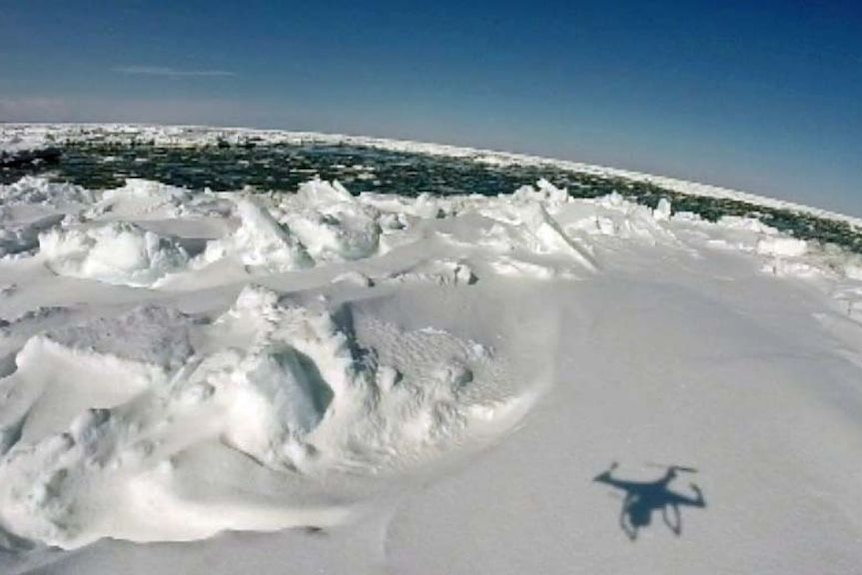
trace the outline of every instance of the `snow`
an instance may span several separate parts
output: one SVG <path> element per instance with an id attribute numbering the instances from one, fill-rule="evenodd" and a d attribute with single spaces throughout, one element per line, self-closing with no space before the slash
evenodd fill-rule
<path id="1" fill-rule="evenodd" d="M 301 185 L 295 195 L 282 197 L 269 208 L 257 206 L 256 199 L 245 197 L 236 200 L 235 211 L 242 223 L 230 237 L 209 242 L 202 258 L 207 264 L 229 256 L 238 257 L 244 265 L 262 267 L 274 271 L 289 271 L 326 263 L 365 258 L 378 252 L 381 227 L 378 221 L 380 213 L 372 207 L 360 204 L 337 181 L 332 183 L 313 179 Z"/>
<path id="2" fill-rule="evenodd" d="M 799 257 L 804 255 L 807 251 L 807 243 L 803 240 L 784 237 L 768 237 L 758 241 L 756 251 L 761 254 L 770 255 L 781 257 Z"/>
<path id="3" fill-rule="evenodd" d="M 233 255 L 239 258 L 244 265 L 260 267 L 275 271 L 288 271 L 310 266 L 311 261 L 304 247 L 296 240 L 290 232 L 279 224 L 266 209 L 258 206 L 250 199 L 241 199 L 236 202 L 236 211 L 241 223 L 237 230 L 229 237 L 209 242 L 202 257 L 205 262 L 212 262 Z"/>
<path id="4" fill-rule="evenodd" d="M 338 183 L 311 179 L 292 194 L 198 192 L 135 179 L 103 192 L 28 177 L 3 189 L 0 313 L 0 571 L 11 573 L 162 573 L 315 572 L 354 573 L 852 573 L 862 558 L 862 503 L 857 495 L 862 469 L 862 278 L 860 258 L 836 248 L 792 238 L 751 218 L 724 218 L 714 224 L 660 202 L 654 210 L 614 195 L 588 201 L 543 181 L 493 197 L 354 194 Z M 691 498 L 699 487 L 706 507 L 681 506 L 681 532 L 676 536 L 656 511 L 632 542 L 619 524 L 623 502 L 599 476 L 618 461 L 613 478 L 656 481 L 670 464 L 695 467 L 699 473 L 679 472 L 669 488 Z M 178 143 L 240 133 L 114 127 L 105 137 L 161 137 Z M 63 127 L 58 134 L 96 136 L 96 128 Z"/>
<path id="5" fill-rule="evenodd" d="M 9 185 L 0 184 L 0 197 L 2 204 L 7 210 L 11 207 L 31 207 L 44 206 L 49 208 L 58 209 L 69 206 L 79 206 L 93 203 L 98 193 L 86 189 L 72 184 L 51 182 L 43 178 L 28 176 L 24 176 L 18 181 Z"/>
<path id="6" fill-rule="evenodd" d="M 110 212 L 112 217 L 121 218 L 134 218 L 139 219 L 146 218 L 148 213 L 157 211 L 161 217 L 179 217 L 183 207 L 189 204 L 190 192 L 184 189 L 155 182 L 139 179 L 131 178 L 126 180 L 124 186 L 104 191 L 101 196 L 101 201 L 93 208 L 100 213 Z"/>
<path id="7" fill-rule="evenodd" d="M 201 539 L 225 530 L 268 530 L 298 525 L 324 526 L 344 521 L 353 502 L 342 494 L 340 504 L 324 503 L 334 495 L 315 495 L 315 479 L 350 481 L 356 473 L 371 478 L 420 463 L 438 448 L 456 441 L 473 427 L 484 428 L 519 400 L 487 396 L 485 374 L 493 370 L 486 355 L 443 331 L 402 332 L 391 326 L 373 326 L 373 336 L 394 349 L 360 348 L 351 329 L 350 308 L 331 313 L 324 308 L 279 301 L 277 293 L 250 285 L 239 294 L 234 304 L 211 324 L 195 330 L 199 343 L 193 356 L 185 332 L 194 329 L 176 313 L 148 307 L 111 323 L 101 319 L 63 330 L 57 335 L 31 337 L 16 356 L 17 371 L 3 382 L 19 397 L 9 423 L 16 431 L 0 471 L 0 505 L 4 523 L 16 536 L 71 549 L 107 536 L 135 541 Z M 214 481 L 210 465 L 217 459 L 229 464 Z M 237 492 L 237 486 L 257 474 L 259 483 Z M 150 342 L 158 344 L 156 355 L 145 351 Z M 167 515 L 153 514 L 156 507 L 165 506 Z M 157 354 L 174 352 L 169 361 Z"/>
<path id="8" fill-rule="evenodd" d="M 95 280 L 113 284 L 135 286 L 150 286 L 168 274 L 182 269 L 188 263 L 188 256 L 183 248 L 171 238 L 161 237 L 134 224 L 125 222 L 116 222 L 92 227 L 56 227 L 39 235 L 39 255 L 50 269 L 59 275 Z"/>
<path id="9" fill-rule="evenodd" d="M 371 256 L 378 250 L 380 233 L 379 214 L 375 209 L 362 205 L 337 181 L 331 183 L 318 180 L 313 180 L 300 185 L 295 198 L 296 202 L 286 201 L 280 206 L 284 214 L 284 222 L 297 236 L 306 248 L 310 256 L 316 260 L 329 260 L 333 261 L 359 259 Z M 303 204 L 302 209 L 295 203 Z"/>

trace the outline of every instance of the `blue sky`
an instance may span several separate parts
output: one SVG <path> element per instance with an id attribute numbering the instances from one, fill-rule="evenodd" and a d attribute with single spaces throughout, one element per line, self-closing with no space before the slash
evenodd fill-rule
<path id="1" fill-rule="evenodd" d="M 0 0 L 0 121 L 130 121 L 238 125 L 343 132 L 443 142 L 539 154 L 687 178 L 803 202 L 862 216 L 862 6 L 858 2 L 716 2 L 712 3 L 648 2 L 438 2 L 417 4 L 405 2 L 133 2 Z"/>

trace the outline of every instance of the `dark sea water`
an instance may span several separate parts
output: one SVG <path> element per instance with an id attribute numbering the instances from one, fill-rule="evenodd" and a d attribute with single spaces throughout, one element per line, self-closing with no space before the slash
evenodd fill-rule
<path id="1" fill-rule="evenodd" d="M 494 195 L 512 192 L 543 177 L 559 187 L 566 187 L 572 196 L 590 198 L 617 192 L 631 200 L 654 208 L 662 197 L 671 200 L 674 211 L 693 212 L 712 222 L 725 215 L 750 216 L 802 239 L 834 244 L 862 254 L 862 234 L 848 224 L 784 209 L 769 208 L 735 200 L 696 197 L 665 189 L 652 184 L 570 171 L 548 166 L 493 166 L 467 159 L 380 150 L 375 148 L 345 145 L 301 145 L 279 144 L 213 145 L 194 147 L 168 147 L 145 144 L 78 143 L 62 145 L 60 162 L 0 168 L 0 183 L 11 183 L 28 174 L 46 176 L 58 181 L 69 181 L 95 190 L 121 186 L 125 178 L 142 178 L 198 190 L 230 191 L 250 187 L 263 191 L 293 192 L 300 183 L 317 176 L 328 180 L 337 179 L 355 194 L 367 191 L 415 196 L 424 193 L 445 195 L 456 194 Z"/>

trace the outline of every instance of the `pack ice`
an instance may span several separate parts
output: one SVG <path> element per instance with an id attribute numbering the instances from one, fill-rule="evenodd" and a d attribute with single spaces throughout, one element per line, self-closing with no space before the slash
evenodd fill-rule
<path id="1" fill-rule="evenodd" d="M 134 179 L 115 190 L 90 190 L 31 177 L 1 188 L 0 285 L 0 525 L 7 569 L 103 572 L 147 555 L 140 570 L 204 572 L 178 549 L 158 542 L 192 541 L 226 573 L 257 557 L 264 572 L 276 572 L 285 562 L 339 572 L 462 573 L 678 572 L 851 573 L 862 557 L 862 440 L 860 264 L 857 257 L 830 247 L 794 239 L 751 219 L 727 218 L 713 224 L 661 202 L 655 211 L 617 196 L 578 200 L 545 180 L 494 197 L 352 194 L 339 183 L 312 179 L 292 194 L 194 191 Z M 654 526 L 634 545 L 619 531 L 618 504 L 590 480 L 617 459 L 635 480 L 652 478 L 648 460 L 696 466 L 707 507 L 687 514 L 680 537 Z M 274 539 L 226 535 L 237 531 L 278 532 Z"/>

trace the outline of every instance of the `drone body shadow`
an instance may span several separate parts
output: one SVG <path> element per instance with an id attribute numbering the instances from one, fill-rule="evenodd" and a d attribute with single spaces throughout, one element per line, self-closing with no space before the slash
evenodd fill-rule
<path id="1" fill-rule="evenodd" d="M 625 493 L 619 520 L 621 528 L 631 541 L 636 541 L 639 530 L 651 524 L 653 512 L 660 510 L 665 524 L 678 537 L 682 531 L 682 519 L 679 507 L 705 508 L 707 504 L 702 492 L 695 483 L 690 484 L 693 495 L 687 495 L 673 491 L 669 488 L 669 484 L 676 478 L 679 472 L 696 472 L 692 469 L 676 466 L 669 466 L 665 474 L 660 478 L 650 482 L 632 481 L 615 478 L 612 474 L 617 466 L 615 462 L 611 468 L 595 477 L 594 481 L 611 486 Z"/>

